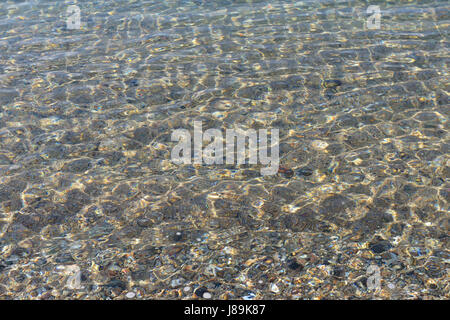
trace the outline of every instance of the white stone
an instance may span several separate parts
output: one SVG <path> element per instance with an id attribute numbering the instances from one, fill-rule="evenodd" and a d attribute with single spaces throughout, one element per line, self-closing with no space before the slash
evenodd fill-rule
<path id="1" fill-rule="evenodd" d="M 212 294 L 208 292 L 206 292 L 203 294 L 203 298 L 207 299 L 211 299 L 212 298 Z"/>
<path id="2" fill-rule="evenodd" d="M 279 293 L 280 291 L 277 285 L 276 284 L 272 284 L 271 287 L 271 291 L 275 293 Z"/>

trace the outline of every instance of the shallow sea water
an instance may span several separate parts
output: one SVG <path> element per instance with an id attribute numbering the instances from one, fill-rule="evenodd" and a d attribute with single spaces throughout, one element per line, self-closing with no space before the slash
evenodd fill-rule
<path id="1" fill-rule="evenodd" d="M 210 296 L 215 299 L 449 299 L 449 146 L 448 57 L 449 5 L 447 1 L 188 1 L 1 1 L 0 5 L 0 299 L 200 299 Z M 258 165 L 176 165 L 171 162 L 171 133 L 178 128 L 192 129 L 194 120 L 202 120 L 204 128 L 280 129 L 280 169 L 277 175 L 262 176 Z M 77 4 L 81 11 L 81 29 L 67 29 L 66 11 L 69 4 Z M 366 27 L 368 5 L 381 6 L 380 29 L 370 30 Z M 374 287 L 372 268 L 378 269 L 380 282 Z"/>

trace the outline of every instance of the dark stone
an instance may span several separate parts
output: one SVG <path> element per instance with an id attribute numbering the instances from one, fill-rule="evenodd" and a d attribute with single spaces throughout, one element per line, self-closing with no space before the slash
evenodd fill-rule
<path id="1" fill-rule="evenodd" d="M 154 182 L 150 183 L 140 184 L 140 191 L 141 191 L 145 194 L 157 195 L 161 195 L 167 192 L 168 189 L 169 188 L 161 183 Z"/>
<path id="2" fill-rule="evenodd" d="M 15 99 L 19 97 L 19 93 L 16 89 L 6 88 L 0 88 L 0 104 L 2 105 L 6 105 L 10 103 L 14 102 Z"/>
<path id="3" fill-rule="evenodd" d="M 332 272 L 333 276 L 337 278 L 343 278 L 345 275 L 345 270 L 341 267 L 338 266 L 334 267 L 334 268 Z"/>
<path id="4" fill-rule="evenodd" d="M 238 208 L 238 204 L 232 201 L 224 199 L 218 199 L 214 202 L 214 206 L 216 210 L 218 216 L 223 216 L 236 217 L 236 213 Z"/>
<path id="5" fill-rule="evenodd" d="M 30 249 L 23 248 L 19 247 L 16 248 L 11 251 L 11 255 L 14 255 L 20 257 L 26 257 L 30 256 L 31 252 Z"/>
<path id="6" fill-rule="evenodd" d="M 89 195 L 95 197 L 100 195 L 102 191 L 101 187 L 102 186 L 97 183 L 96 183 L 92 182 L 94 183 L 89 183 L 85 185 L 84 191 Z"/>
<path id="7" fill-rule="evenodd" d="M 336 97 L 335 92 L 336 92 L 335 88 L 326 88 L 324 92 L 324 96 L 329 100 L 330 100 Z"/>
<path id="8" fill-rule="evenodd" d="M 138 250 L 133 253 L 134 258 L 141 261 L 147 260 L 151 258 L 153 258 L 157 256 L 161 253 L 161 250 L 158 248 L 153 246 L 149 246 Z"/>
<path id="9" fill-rule="evenodd" d="M 176 231 L 169 235 L 169 239 L 174 242 L 180 242 L 186 239 L 186 237 L 184 233 L 180 231 Z"/>
<path id="10" fill-rule="evenodd" d="M 198 287 L 200 288 L 195 289 L 194 294 L 195 292 L 195 295 L 199 297 L 203 297 L 204 294 L 208 292 L 207 288 L 203 287 Z"/>
<path id="11" fill-rule="evenodd" d="M 246 87 L 239 90 L 239 96 L 244 98 L 256 100 L 261 100 L 268 91 L 268 87 L 261 85 L 255 85 L 257 86 Z"/>
<path id="12" fill-rule="evenodd" d="M 119 151 L 111 151 L 113 152 L 108 152 L 102 153 L 102 158 L 103 156 L 106 160 L 106 163 L 111 166 L 116 164 L 122 159 L 123 155 L 123 153 Z"/>
<path id="13" fill-rule="evenodd" d="M 105 201 L 102 203 L 102 207 L 103 211 L 106 215 L 110 215 L 117 216 L 121 211 L 121 206 L 111 201 Z"/>
<path id="14" fill-rule="evenodd" d="M 145 228 L 151 227 L 153 225 L 153 221 L 150 219 L 145 217 L 141 217 L 136 220 L 136 224 L 140 227 Z"/>
<path id="15" fill-rule="evenodd" d="M 74 262 L 74 260 L 71 254 L 67 253 L 61 253 L 63 254 L 59 254 L 55 259 L 55 262 L 58 263 L 70 263 Z"/>
<path id="16" fill-rule="evenodd" d="M 134 87 L 139 85 L 139 81 L 136 79 L 128 79 L 130 80 L 126 80 L 125 83 L 126 85 L 130 87 Z"/>
<path id="17" fill-rule="evenodd" d="M 13 220 L 13 226 L 17 227 L 11 229 L 20 229 L 24 227 L 35 232 L 40 232 L 40 231 L 45 225 L 45 216 L 41 214 L 33 213 L 32 214 L 26 215 L 22 214 L 18 214 L 14 215 Z"/>
<path id="18" fill-rule="evenodd" d="M 280 186 L 278 186 L 273 188 L 272 193 L 275 199 L 280 198 L 281 198 L 289 202 L 291 202 L 296 199 L 296 196 L 294 191 L 286 187 Z"/>
<path id="19" fill-rule="evenodd" d="M 357 221 L 356 221 L 354 226 L 362 232 L 365 233 L 369 232 L 373 232 L 383 227 L 387 224 L 393 221 L 392 216 L 386 212 L 382 211 L 370 210 L 364 217 Z"/>
<path id="20" fill-rule="evenodd" d="M 250 229 L 254 229 L 257 225 L 257 223 L 255 219 L 251 217 L 249 213 L 248 212 L 244 212 L 238 211 L 237 214 L 237 219 L 240 225 L 244 226 Z"/>
<path id="21" fill-rule="evenodd" d="M 370 137 L 368 134 L 368 133 L 361 131 L 357 131 L 348 135 L 346 142 L 351 146 L 355 148 L 363 147 L 369 143 Z"/>
<path id="22" fill-rule="evenodd" d="M 268 201 L 269 202 L 264 202 L 264 203 L 261 209 L 267 214 L 274 217 L 278 217 L 280 215 L 281 211 L 280 207 Z"/>
<path id="23" fill-rule="evenodd" d="M 373 200 L 373 204 L 376 208 L 383 209 L 389 208 L 391 201 L 390 199 L 386 198 L 376 198 Z"/>
<path id="24" fill-rule="evenodd" d="M 133 135 L 133 139 L 134 139 L 140 142 L 145 145 L 149 143 L 155 138 L 157 134 L 157 130 L 149 128 L 144 126 L 145 127 L 140 127 L 134 130 Z"/>
<path id="25" fill-rule="evenodd" d="M 118 279 L 113 279 L 106 284 L 105 283 L 105 287 L 112 288 L 118 288 L 122 290 L 128 289 L 127 288 L 127 284 L 125 282 Z"/>
<path id="26" fill-rule="evenodd" d="M 337 155 L 345 151 L 345 146 L 341 144 L 337 143 L 332 143 L 334 144 L 330 144 L 326 149 L 327 150 L 329 154 L 333 155 Z"/>
<path id="27" fill-rule="evenodd" d="M 287 178 L 290 178 L 294 175 L 294 171 L 292 169 L 283 167 L 280 167 L 278 171 L 281 174 Z"/>
<path id="28" fill-rule="evenodd" d="M 343 128 L 346 127 L 354 127 L 358 124 L 358 120 L 356 118 L 349 114 L 342 114 L 344 115 L 339 115 L 336 121 L 339 127 Z"/>
<path id="29" fill-rule="evenodd" d="M 87 136 L 82 134 L 82 133 L 70 131 L 67 131 L 63 136 L 61 139 L 61 142 L 65 144 L 65 143 L 72 144 L 77 144 L 89 139 Z"/>
<path id="30" fill-rule="evenodd" d="M 374 253 L 379 254 L 388 250 L 392 248 L 392 245 L 388 242 L 390 241 L 383 240 L 373 243 L 369 244 L 369 249 Z"/>
<path id="31" fill-rule="evenodd" d="M 317 213 L 310 208 L 306 207 L 301 209 L 295 213 L 286 215 L 282 219 L 284 227 L 291 230 L 295 232 L 327 232 L 329 228 L 328 224 L 324 222 L 317 219 Z"/>
<path id="32" fill-rule="evenodd" d="M 390 232 L 392 236 L 401 236 L 403 233 L 404 228 L 405 230 L 405 224 L 403 223 L 398 222 L 390 225 Z"/>
<path id="33" fill-rule="evenodd" d="M 132 271 L 131 273 L 131 277 L 133 280 L 134 281 L 139 281 L 148 280 L 148 275 L 149 271 L 145 270 L 139 270 L 137 271 Z"/>
<path id="34" fill-rule="evenodd" d="M 141 148 L 142 146 L 142 145 L 139 141 L 131 139 L 127 139 L 122 142 L 122 148 L 126 150 L 136 150 Z"/>
<path id="35" fill-rule="evenodd" d="M 289 81 L 274 81 L 270 83 L 271 88 L 275 91 L 282 90 L 288 90 L 292 87 L 291 86 Z"/>
<path id="36" fill-rule="evenodd" d="M 43 153 L 47 155 L 49 159 L 63 159 L 67 153 L 67 147 L 64 147 L 66 146 L 60 144 L 56 144 L 56 145 L 46 147 L 43 151 Z"/>
<path id="37" fill-rule="evenodd" d="M 117 186 L 112 190 L 112 194 L 116 197 L 123 198 L 130 197 L 132 194 L 132 190 L 130 186 L 126 183 L 122 183 Z"/>

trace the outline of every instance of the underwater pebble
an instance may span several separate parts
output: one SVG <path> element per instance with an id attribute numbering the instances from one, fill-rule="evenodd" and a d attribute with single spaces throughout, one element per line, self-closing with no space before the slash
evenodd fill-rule
<path id="1" fill-rule="evenodd" d="M 194 294 L 198 297 L 203 297 L 204 293 L 208 292 L 207 291 L 207 289 L 203 287 L 198 287 L 200 288 L 195 289 Z"/>
<path id="2" fill-rule="evenodd" d="M 251 300 L 255 298 L 257 296 L 253 293 L 249 293 L 248 295 L 244 296 L 243 297 L 244 300 Z"/>
<path id="3" fill-rule="evenodd" d="M 288 267 L 293 270 L 296 270 L 301 271 L 303 268 L 304 267 L 295 260 L 291 260 L 289 261 L 288 262 Z"/>
<path id="4" fill-rule="evenodd" d="M 202 297 L 206 299 L 208 299 L 212 298 L 212 294 L 208 292 L 205 292 Z"/>
<path id="5" fill-rule="evenodd" d="M 450 197 L 446 179 L 450 173 L 448 164 L 446 71 L 441 68 L 446 49 L 437 26 L 447 27 L 444 1 L 429 1 L 433 15 L 423 16 L 413 35 L 407 18 L 423 15 L 422 8 L 409 9 L 398 3 L 396 14 L 391 17 L 389 34 L 352 39 L 352 34 L 360 32 L 358 25 L 344 23 L 349 9 L 326 1 L 317 15 L 316 5 L 303 7 L 305 16 L 314 15 L 313 20 L 298 21 L 298 12 L 285 5 L 266 5 L 268 1 L 226 1 L 223 14 L 201 0 L 193 0 L 195 7 L 169 2 L 155 6 L 155 15 L 122 17 L 134 1 L 115 1 L 114 10 L 105 14 L 101 4 L 88 7 L 100 19 L 82 32 L 66 32 L 64 23 L 50 24 L 45 19 L 35 22 L 36 5 L 7 6 L 9 23 L 1 25 L 0 48 L 6 58 L 0 65 L 0 297 L 8 300 L 39 299 L 216 299 L 424 299 L 446 299 L 449 257 L 447 205 Z M 174 144 L 171 135 L 177 128 L 191 130 L 194 119 L 203 120 L 203 128 L 280 129 L 278 174 L 261 176 L 259 165 L 212 165 L 200 164 L 178 165 L 169 160 Z M 375 263 L 382 269 L 381 291 L 368 290 L 367 266 Z M 66 55 L 68 35 L 82 36 L 85 43 L 72 42 Z M 62 9 L 57 6 L 45 8 L 47 16 L 54 16 Z M 146 11 L 144 6 L 132 5 L 133 11 Z M 115 41 L 109 47 L 104 30 Z M 226 14 L 241 9 L 250 14 Z M 257 12 L 259 5 L 269 12 Z M 338 17 L 331 24 L 330 14 Z"/>
<path id="6" fill-rule="evenodd" d="M 311 146 L 316 149 L 319 150 L 323 150 L 328 147 L 329 144 L 327 142 L 319 140 L 314 140 L 313 142 L 312 140 Z"/>
<path id="7" fill-rule="evenodd" d="M 369 244 L 369 249 L 374 253 L 378 254 L 388 250 L 393 247 L 392 246 L 388 241 L 383 240 L 377 243 L 373 243 Z"/>
<path id="8" fill-rule="evenodd" d="M 67 273 L 71 274 L 68 278 L 66 282 L 66 286 L 70 289 L 81 289 L 81 272 L 79 266 L 75 265 L 71 265 L 64 268 L 65 273 Z"/>
<path id="9" fill-rule="evenodd" d="M 270 290 L 274 293 L 278 293 L 280 292 L 279 288 L 276 284 L 272 284 L 270 288 Z"/>
<path id="10" fill-rule="evenodd" d="M 184 281 L 184 279 L 180 278 L 178 279 L 173 279 L 171 282 L 171 287 L 177 287 L 181 285 L 182 285 L 182 284 Z"/>
<path id="11" fill-rule="evenodd" d="M 296 175 L 301 176 L 311 176 L 313 173 L 313 169 L 306 167 L 302 167 L 304 168 L 300 168 L 295 171 L 296 173 Z"/>
<path id="12" fill-rule="evenodd" d="M 334 79 L 327 79 L 322 82 L 322 86 L 326 88 L 334 88 L 342 85 L 342 81 Z"/>

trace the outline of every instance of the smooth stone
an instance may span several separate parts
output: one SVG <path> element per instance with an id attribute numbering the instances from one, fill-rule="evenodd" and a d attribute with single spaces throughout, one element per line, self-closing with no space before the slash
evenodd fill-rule
<path id="1" fill-rule="evenodd" d="M 322 86 L 326 88 L 334 88 L 342 85 L 342 81 L 334 79 L 327 79 L 322 82 Z"/>

